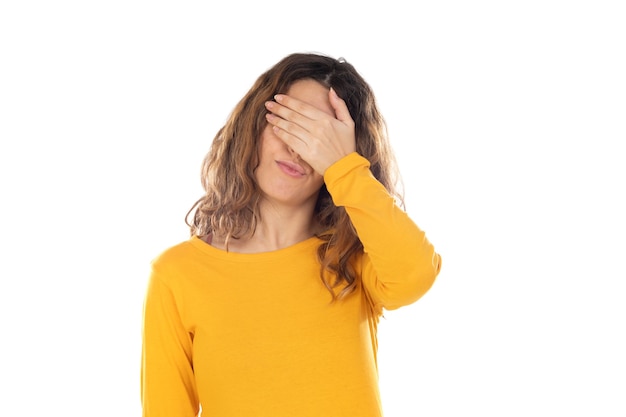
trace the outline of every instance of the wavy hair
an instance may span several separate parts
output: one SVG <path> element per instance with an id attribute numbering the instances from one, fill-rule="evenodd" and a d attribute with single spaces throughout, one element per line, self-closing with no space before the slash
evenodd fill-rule
<path id="1" fill-rule="evenodd" d="M 388 138 L 386 123 L 379 110 L 371 87 L 349 62 L 342 58 L 337 59 L 317 53 L 295 53 L 285 57 L 260 76 L 231 112 L 224 126 L 218 131 L 202 164 L 201 179 L 205 194 L 191 207 L 185 219 L 192 236 L 203 236 L 217 234 L 225 237 L 227 246 L 230 239 L 254 234 L 259 218 L 259 203 L 261 195 L 254 173 L 259 163 L 260 137 L 267 124 L 265 102 L 273 99 L 274 95 L 287 92 L 294 82 L 304 79 L 312 79 L 335 91 L 345 101 L 355 124 L 356 151 L 369 160 L 372 174 L 396 200 L 400 206 L 405 206 L 402 194 L 396 187 L 401 183 L 397 165 Z M 335 206 L 324 184 L 319 193 L 315 209 L 315 215 L 322 231 L 317 236 L 322 242 L 318 248 L 317 255 L 321 266 L 320 277 L 334 300 L 345 296 L 353 291 L 358 283 L 358 278 L 351 260 L 364 249 L 344 208 Z"/>

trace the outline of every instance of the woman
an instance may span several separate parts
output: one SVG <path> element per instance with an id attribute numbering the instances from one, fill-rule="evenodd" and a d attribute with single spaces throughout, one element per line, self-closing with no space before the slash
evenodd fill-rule
<path id="1" fill-rule="evenodd" d="M 166 250 L 154 261 L 145 303 L 143 339 L 142 398 L 144 416 L 189 417 L 201 412 L 203 417 L 324 416 L 374 417 L 383 415 L 376 376 L 377 323 L 384 309 L 391 310 L 414 302 L 430 288 L 440 270 L 441 259 L 423 233 L 397 204 L 401 201 L 394 188 L 394 166 L 384 123 L 370 87 L 349 63 L 318 54 L 290 54 L 260 76 L 216 135 L 203 164 L 202 179 L 206 194 L 193 206 L 188 216 L 191 238 Z"/>

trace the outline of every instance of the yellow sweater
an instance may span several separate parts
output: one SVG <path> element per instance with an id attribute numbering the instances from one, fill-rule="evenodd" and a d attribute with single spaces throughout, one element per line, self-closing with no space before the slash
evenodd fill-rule
<path id="1" fill-rule="evenodd" d="M 364 246 L 364 253 L 354 261 L 361 278 L 357 291 L 335 304 L 320 279 L 316 251 L 320 241 L 312 238 L 280 250 L 254 254 L 229 253 L 215 248 L 195 237 L 166 250 L 154 261 L 145 301 L 141 382 L 144 417 L 197 417 L 201 406 L 203 417 L 379 417 L 383 414 L 379 396 L 376 356 L 376 327 L 383 309 L 394 309 L 414 302 L 430 288 L 440 269 L 441 259 L 423 233 L 395 203 L 380 183 L 372 176 L 366 159 L 354 153 L 332 165 L 325 174 L 325 181 L 336 205 L 345 207 Z"/>

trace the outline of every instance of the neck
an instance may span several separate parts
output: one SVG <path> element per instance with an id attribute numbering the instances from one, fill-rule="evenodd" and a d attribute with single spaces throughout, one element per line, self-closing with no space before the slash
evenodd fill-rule
<path id="1" fill-rule="evenodd" d="M 314 206 L 296 209 L 272 206 L 269 202 L 261 202 L 260 209 L 260 220 L 253 235 L 249 237 L 244 236 L 239 239 L 230 239 L 227 249 L 232 252 L 245 253 L 258 253 L 279 250 L 303 241 L 313 236 L 317 230 L 316 223 L 313 216 Z M 211 245 L 221 249 L 226 249 L 224 240 L 214 235 Z"/>
<path id="2" fill-rule="evenodd" d="M 261 219 L 254 234 L 251 239 L 268 250 L 275 250 L 287 247 L 307 239 L 313 236 L 315 232 L 315 225 L 313 218 L 314 206 L 302 207 L 294 210 L 293 208 L 278 207 L 266 201 L 261 203 L 260 207 Z"/>

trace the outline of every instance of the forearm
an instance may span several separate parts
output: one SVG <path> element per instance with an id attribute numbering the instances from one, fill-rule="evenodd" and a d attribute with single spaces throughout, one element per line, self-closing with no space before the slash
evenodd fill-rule
<path id="1" fill-rule="evenodd" d="M 423 295 L 432 285 L 441 268 L 441 258 L 427 238 L 425 234 L 397 204 L 381 183 L 376 180 L 370 172 L 368 161 L 354 153 L 330 167 L 327 173 L 327 186 L 336 205 L 345 207 L 364 247 L 367 262 L 364 266 L 363 276 L 364 284 L 377 303 L 381 304 L 389 310 L 413 302 Z"/>

